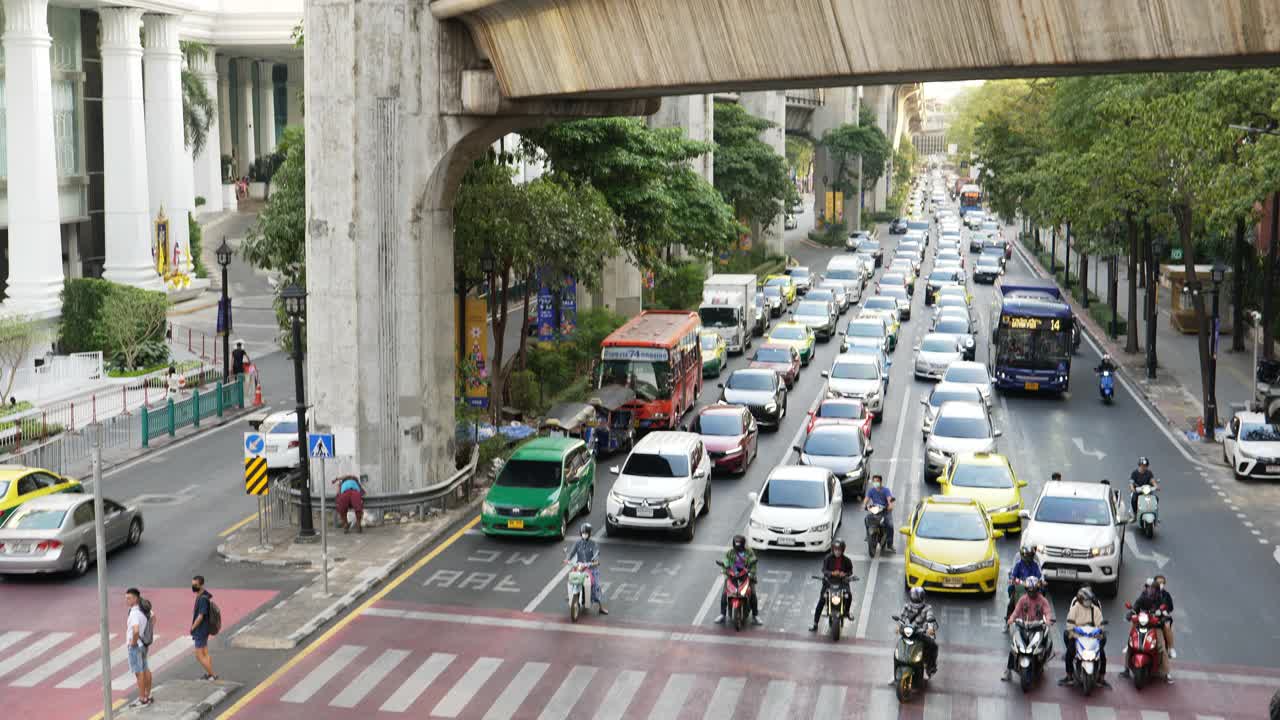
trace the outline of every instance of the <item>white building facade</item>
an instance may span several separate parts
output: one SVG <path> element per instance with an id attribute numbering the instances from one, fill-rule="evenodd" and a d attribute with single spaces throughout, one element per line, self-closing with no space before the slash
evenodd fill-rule
<path id="1" fill-rule="evenodd" d="M 169 221 L 169 239 L 184 270 L 190 273 L 189 215 L 235 209 L 234 179 L 247 175 L 256 158 L 272 154 L 285 125 L 301 124 L 302 52 L 290 37 L 302 18 L 302 0 L 161 0 L 118 5 L 42 0 L 0 0 L 0 271 L 4 311 L 47 317 L 60 313 L 59 294 L 66 278 L 96 276 L 149 289 L 164 288 L 153 257 L 156 218 L 163 212 Z M 183 71 L 204 87 L 217 109 L 203 149 L 195 155 L 185 139 Z"/>

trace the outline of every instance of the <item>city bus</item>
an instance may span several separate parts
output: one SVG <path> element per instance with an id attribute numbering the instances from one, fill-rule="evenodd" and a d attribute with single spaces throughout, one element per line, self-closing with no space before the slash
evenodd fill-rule
<path id="1" fill-rule="evenodd" d="M 974 184 L 966 184 L 960 188 L 960 212 L 962 216 L 973 210 L 981 210 L 981 191 L 978 185 Z"/>
<path id="2" fill-rule="evenodd" d="M 988 357 L 989 371 L 997 389 L 1066 393 L 1069 389 L 1073 328 L 1073 317 L 1058 288 L 1051 284 L 1037 284 L 1033 280 L 998 285 L 991 316 L 991 336 Z"/>
<path id="3" fill-rule="evenodd" d="M 596 388 L 618 385 L 632 389 L 637 398 L 625 406 L 635 414 L 640 430 L 678 429 L 680 417 L 695 405 L 702 388 L 701 355 L 698 339 L 700 321 L 697 313 L 685 311 L 644 311 L 602 340 L 601 362 L 597 372 Z"/>

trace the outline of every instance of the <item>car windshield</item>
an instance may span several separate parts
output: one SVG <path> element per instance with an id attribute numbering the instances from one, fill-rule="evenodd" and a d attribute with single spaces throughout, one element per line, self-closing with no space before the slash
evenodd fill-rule
<path id="1" fill-rule="evenodd" d="M 842 268 L 837 269 L 828 269 L 827 274 L 828 278 L 843 280 L 855 280 L 859 278 L 859 274 L 854 269 Z"/>
<path id="2" fill-rule="evenodd" d="M 949 369 L 943 379 L 944 381 L 977 384 L 985 384 L 989 381 L 985 368 L 981 366 L 970 365 L 966 366 L 953 367 Z"/>
<path id="3" fill-rule="evenodd" d="M 825 310 L 825 301 L 835 302 L 836 298 L 835 293 L 828 288 L 811 289 L 807 296 L 811 301 L 824 301 L 824 302 L 814 304 L 822 304 Z"/>
<path id="4" fill-rule="evenodd" d="M 736 436 L 742 434 L 742 419 L 740 414 L 725 412 L 711 412 L 701 416 L 698 421 L 699 432 L 704 435 L 715 436 Z"/>
<path id="5" fill-rule="evenodd" d="M 766 296 L 762 293 L 756 293 L 755 298 L 755 302 L 758 307 L 766 305 Z"/>
<path id="6" fill-rule="evenodd" d="M 781 291 L 777 285 L 766 285 L 763 289 L 761 294 L 766 297 L 772 297 L 776 298 L 781 296 Z"/>
<path id="7" fill-rule="evenodd" d="M 682 455 L 662 455 L 654 453 L 634 452 L 627 460 L 623 470 L 623 474 L 636 476 L 666 478 L 678 478 L 688 476 L 689 471 L 688 459 Z"/>
<path id="8" fill-rule="evenodd" d="M 863 408 L 861 404 L 848 402 L 829 402 L 821 405 L 817 413 L 817 417 L 826 418 L 857 419 L 862 418 Z"/>
<path id="9" fill-rule="evenodd" d="M 944 402 L 949 401 L 980 402 L 981 398 L 976 388 L 958 388 L 946 390 L 936 390 L 932 392 L 929 398 L 929 404 L 935 408 L 940 407 Z"/>
<path id="10" fill-rule="evenodd" d="M 795 267 L 787 270 L 786 273 L 794 278 L 803 279 L 810 277 L 810 271 L 806 268 Z"/>
<path id="11" fill-rule="evenodd" d="M 873 363 L 867 362 L 846 361 L 844 362 L 835 362 L 829 376 L 834 379 L 845 379 L 874 380 L 880 377 L 879 371 Z"/>
<path id="12" fill-rule="evenodd" d="M 934 329 L 935 332 L 951 334 L 968 334 L 968 324 L 966 321 L 957 319 L 943 319 L 938 322 Z"/>
<path id="13" fill-rule="evenodd" d="M 998 230 L 998 223 L 991 221 L 984 221 L 981 226 L 983 230 L 992 231 Z"/>
<path id="14" fill-rule="evenodd" d="M 751 372 L 736 372 L 731 375 L 726 383 L 726 388 L 734 390 L 769 391 L 774 390 L 774 380 L 775 376 L 771 370 Z"/>
<path id="15" fill-rule="evenodd" d="M 67 510 L 61 509 L 47 509 L 24 507 L 20 506 L 4 524 L 4 528 L 10 530 L 54 530 L 60 528 L 67 514 Z"/>
<path id="16" fill-rule="evenodd" d="M 824 318 L 829 317 L 827 302 L 812 302 L 806 301 L 798 304 L 795 313 L 799 316 L 807 316 Z"/>
<path id="17" fill-rule="evenodd" d="M 912 230 L 928 230 L 929 225 L 928 221 L 918 221 L 912 220 L 907 223 L 908 228 Z"/>
<path id="18" fill-rule="evenodd" d="M 823 483 L 810 480 L 775 479 L 767 482 L 760 499 L 760 504 L 772 507 L 801 508 L 822 508 L 826 506 L 826 495 Z"/>
<path id="19" fill-rule="evenodd" d="M 937 337 L 931 337 L 924 340 L 921 344 L 920 348 L 923 352 L 946 353 L 953 353 L 957 352 L 955 341 L 949 338 Z"/>
<path id="20" fill-rule="evenodd" d="M 296 435 L 298 431 L 298 427 L 296 421 L 289 420 L 287 421 L 279 421 L 263 429 L 262 432 L 266 434 L 285 434 Z"/>
<path id="21" fill-rule="evenodd" d="M 842 457 L 848 457 L 861 454 L 861 441 L 863 434 L 852 426 L 838 427 L 827 425 L 817 427 L 809 434 L 804 443 L 803 450 L 807 455 Z"/>
<path id="22" fill-rule="evenodd" d="M 663 399 L 671 397 L 671 367 L 669 362 L 640 360 L 606 360 L 601 363 L 599 387 L 615 384 L 632 388 L 640 398 L 647 400 Z"/>
<path id="23" fill-rule="evenodd" d="M 896 285 L 904 285 L 906 281 L 905 275 L 898 273 L 884 273 L 881 278 L 881 284 L 891 288 Z"/>
<path id="24" fill-rule="evenodd" d="M 1239 434 L 1239 439 L 1248 442 L 1275 442 L 1280 441 L 1280 426 L 1266 424 L 1249 423 L 1242 424 Z M 0 484 L 0 494 L 3 494 L 3 486 Z"/>
<path id="25" fill-rule="evenodd" d="M 1107 503 L 1103 499 L 1095 498 L 1056 496 L 1043 497 L 1036 510 L 1035 520 L 1041 522 L 1097 526 L 1105 526 L 1111 524 L 1111 517 Z"/>
<path id="26" fill-rule="evenodd" d="M 10 483 L 10 481 L 0 480 L 0 497 L 5 496 L 7 493 Z"/>
<path id="27" fill-rule="evenodd" d="M 758 362 L 777 363 L 790 363 L 792 359 L 789 348 L 770 348 L 761 348 L 756 351 L 753 359 Z"/>
<path id="28" fill-rule="evenodd" d="M 915 532 L 917 537 L 928 539 L 960 541 L 982 541 L 988 538 L 986 526 L 981 516 L 972 512 L 936 511 L 926 511 L 921 516 Z"/>
<path id="29" fill-rule="evenodd" d="M 978 266 L 983 268 L 998 269 L 1000 265 L 1000 261 L 997 256 L 983 255 L 978 259 L 977 264 Z"/>
<path id="30" fill-rule="evenodd" d="M 713 350 L 717 347 L 718 336 L 704 336 L 706 335 L 700 337 L 701 348 L 705 350 Z"/>
<path id="31" fill-rule="evenodd" d="M 560 486 L 561 461 L 544 461 L 513 458 L 504 465 L 494 484 L 501 486 L 527 488 L 555 488 Z"/>
<path id="32" fill-rule="evenodd" d="M 991 431 L 988 423 L 984 418 L 967 416 L 941 415 L 934 424 L 933 432 L 936 436 L 961 439 L 985 439 L 991 437 Z"/>
<path id="33" fill-rule="evenodd" d="M 771 333 L 771 337 L 786 340 L 802 340 L 806 339 L 807 335 L 805 328 L 793 326 L 782 326 L 777 328 Z"/>
<path id="34" fill-rule="evenodd" d="M 874 251 L 880 248 L 878 241 L 868 239 L 864 239 L 859 242 L 857 246 L 859 250 L 868 251 Z"/>
<path id="35" fill-rule="evenodd" d="M 737 323 L 737 316 L 734 308 L 727 306 L 701 307 L 698 312 L 703 326 L 708 328 L 721 327 L 734 327 Z"/>
<path id="36" fill-rule="evenodd" d="M 897 303 L 895 299 L 891 297 L 884 296 L 869 298 L 864 305 L 864 309 L 879 310 L 897 310 Z"/>
<path id="37" fill-rule="evenodd" d="M 885 287 L 880 290 L 881 293 L 895 299 L 907 299 L 908 297 L 907 291 L 902 286 L 891 286 L 889 287 Z"/>
<path id="38" fill-rule="evenodd" d="M 955 282 L 955 272 L 948 270 L 934 270 L 929 276 L 929 281 L 937 283 L 944 282 Z"/>
<path id="39" fill-rule="evenodd" d="M 782 287 L 790 285 L 791 281 L 790 277 L 777 277 L 766 280 L 765 287 Z"/>
<path id="40" fill-rule="evenodd" d="M 860 322 L 856 323 L 850 323 L 847 334 L 856 337 L 867 337 L 882 338 L 884 334 L 883 325 L 878 323 L 869 323 Z"/>
<path id="41" fill-rule="evenodd" d="M 951 482 L 952 486 L 965 487 L 999 489 L 1013 488 L 1013 479 L 1008 467 L 1001 465 L 970 465 L 961 465 L 956 468 Z"/>

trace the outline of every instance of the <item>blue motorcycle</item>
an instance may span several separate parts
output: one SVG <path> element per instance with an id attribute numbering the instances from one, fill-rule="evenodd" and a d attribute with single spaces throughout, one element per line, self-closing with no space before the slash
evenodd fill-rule
<path id="1" fill-rule="evenodd" d="M 1104 403 L 1109 404 L 1113 401 L 1114 393 L 1115 381 L 1113 372 L 1109 370 L 1100 371 L 1099 388 L 1100 395 Z"/>
<path id="2" fill-rule="evenodd" d="M 1080 689 L 1086 697 L 1090 695 L 1093 689 L 1098 686 L 1104 670 L 1101 660 L 1101 638 L 1103 631 L 1101 627 L 1086 625 L 1073 627 L 1072 633 L 1075 649 L 1072 667 L 1072 674 L 1076 687 Z M 1102 624 L 1107 624 L 1104 619 Z"/>

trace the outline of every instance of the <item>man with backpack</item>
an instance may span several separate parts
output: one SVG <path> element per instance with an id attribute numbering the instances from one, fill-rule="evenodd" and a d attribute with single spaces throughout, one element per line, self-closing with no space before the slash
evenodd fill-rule
<path id="1" fill-rule="evenodd" d="M 154 638 L 153 615 L 149 602 L 141 598 L 138 588 L 129 588 L 125 594 L 125 602 L 129 609 L 127 619 L 126 640 L 129 668 L 135 675 L 139 696 L 135 704 L 139 706 L 150 705 L 153 701 L 151 697 L 152 674 L 147 661 L 150 646 Z"/>
<path id="2" fill-rule="evenodd" d="M 205 578 L 199 574 L 192 578 L 192 591 L 197 595 L 193 611 L 193 619 L 190 631 L 193 641 L 195 657 L 205 672 L 203 680 L 217 680 L 218 676 L 214 673 L 208 649 L 208 643 L 210 636 L 219 634 L 221 627 L 221 618 L 220 609 L 212 600 L 212 594 L 205 589 Z"/>

